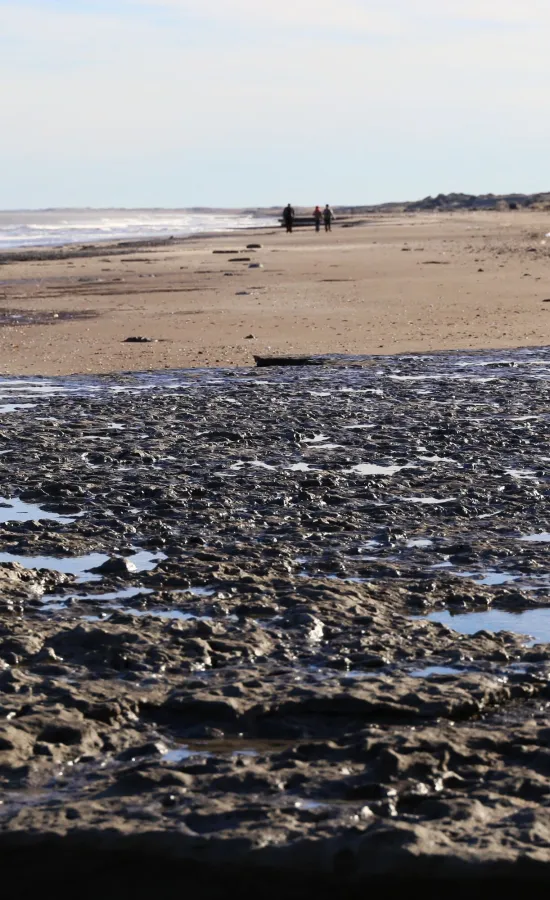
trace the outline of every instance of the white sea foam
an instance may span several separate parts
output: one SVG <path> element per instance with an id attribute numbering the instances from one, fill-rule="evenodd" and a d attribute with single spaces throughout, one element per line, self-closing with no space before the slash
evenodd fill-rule
<path id="1" fill-rule="evenodd" d="M 104 241 L 135 240 L 146 238 L 180 237 L 207 232 L 219 232 L 246 228 L 278 225 L 276 218 L 257 218 L 251 215 L 223 213 L 197 212 L 182 210 L 52 210 L 0 212 L 0 250 L 25 247 L 56 246 Z"/>

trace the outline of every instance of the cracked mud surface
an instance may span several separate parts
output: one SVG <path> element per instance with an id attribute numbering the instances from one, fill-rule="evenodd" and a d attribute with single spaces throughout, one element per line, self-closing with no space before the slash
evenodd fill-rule
<path id="1" fill-rule="evenodd" d="M 195 866 L 193 877 L 275 877 L 278 887 L 299 884 L 298 892 L 359 886 L 376 877 L 546 879 L 550 854 L 550 645 L 548 535 L 550 354 L 548 350 L 365 359 L 361 366 L 191 372 L 92 379 L 7 379 L 0 383 L 0 780 L 0 855 L 14 861 L 31 848 L 43 860 L 78 858 L 84 869 L 98 858 L 130 853 L 152 866 Z"/>

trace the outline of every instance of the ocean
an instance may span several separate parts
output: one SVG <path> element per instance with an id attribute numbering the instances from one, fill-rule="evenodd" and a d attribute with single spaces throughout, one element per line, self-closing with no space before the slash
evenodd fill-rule
<path id="1" fill-rule="evenodd" d="M 109 241 L 138 240 L 144 238 L 180 237 L 208 232 L 220 232 L 253 227 L 278 226 L 276 218 L 257 217 L 253 215 L 222 212 L 156 209 L 52 209 L 32 211 L 0 211 L 0 250 L 29 247 L 41 247 Z"/>

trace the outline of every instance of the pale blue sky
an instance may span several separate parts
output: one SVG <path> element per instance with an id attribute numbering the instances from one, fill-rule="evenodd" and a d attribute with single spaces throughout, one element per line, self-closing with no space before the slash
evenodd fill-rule
<path id="1" fill-rule="evenodd" d="M 550 190 L 548 167 L 550 124 L 546 112 L 550 81 L 547 41 L 550 25 L 550 3 L 543 0 L 389 0 L 0 0 L 0 120 L 2 124 L 0 209 L 57 206 L 250 206 L 292 203 L 366 203 L 416 198 L 441 191 L 500 192 Z"/>

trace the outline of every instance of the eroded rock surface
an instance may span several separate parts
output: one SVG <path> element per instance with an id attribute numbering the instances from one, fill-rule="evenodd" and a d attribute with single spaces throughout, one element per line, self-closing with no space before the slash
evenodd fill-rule
<path id="1" fill-rule="evenodd" d="M 2 415 L 0 489 L 0 854 L 7 865 L 19 865 L 30 847 L 43 866 L 78 865 L 81 872 L 130 852 L 135 870 L 192 871 L 197 881 L 212 879 L 212 897 L 247 874 L 249 889 L 295 890 L 300 897 L 394 879 L 515 879 L 547 880 L 550 858 L 550 620 L 547 513 L 550 352 L 524 351 L 487 355 L 381 358 L 366 365 L 215 373 L 186 372 L 91 380 L 41 380 L 0 383 L 7 406 L 33 402 L 35 409 L 6 409 Z"/>

